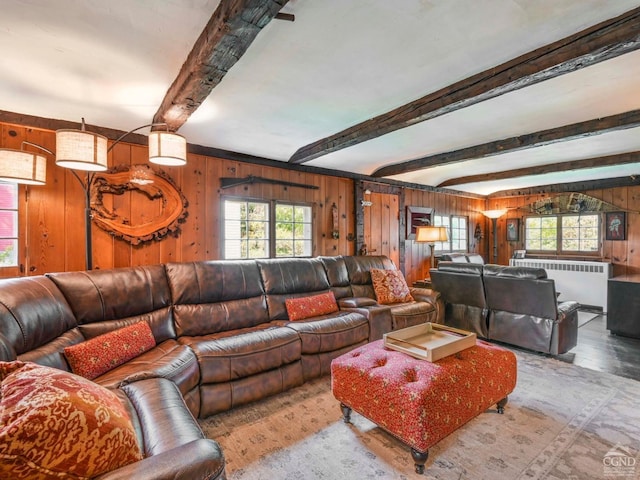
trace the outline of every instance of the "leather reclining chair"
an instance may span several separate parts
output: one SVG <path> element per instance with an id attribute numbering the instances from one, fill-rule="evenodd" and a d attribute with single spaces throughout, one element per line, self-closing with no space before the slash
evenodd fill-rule
<path id="1" fill-rule="evenodd" d="M 521 267 L 512 267 L 493 265 L 485 265 L 483 272 L 487 303 L 489 310 L 489 339 L 498 341 L 549 354 L 556 355 L 564 353 L 577 345 L 578 302 L 573 301 L 557 302 L 557 298 L 554 280 L 548 279 L 545 269 Z"/>
<path id="2" fill-rule="evenodd" d="M 440 292 L 445 305 L 444 317 L 446 325 L 476 333 L 479 337 L 488 338 L 488 310 L 485 295 L 482 275 L 484 266 L 478 264 L 457 262 L 451 262 L 440 262 L 437 269 L 431 269 L 430 274 L 433 289 Z"/>
<path id="3" fill-rule="evenodd" d="M 579 304 L 574 301 L 557 302 L 554 280 L 548 278 L 545 269 L 522 267 L 513 267 L 455 262 L 440 262 L 437 268 L 430 271 L 433 289 L 439 292 L 445 304 L 444 324 L 476 333 L 479 337 L 506 343 L 528 349 L 553 355 L 565 353 L 577 345 L 577 318 Z"/>

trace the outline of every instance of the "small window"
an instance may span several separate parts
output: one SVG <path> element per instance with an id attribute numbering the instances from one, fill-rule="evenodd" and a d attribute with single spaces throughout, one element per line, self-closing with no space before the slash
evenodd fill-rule
<path id="1" fill-rule="evenodd" d="M 312 243 L 313 237 L 313 216 L 312 207 L 308 205 L 270 201 L 272 202 L 238 199 L 226 199 L 224 203 L 224 259 L 231 259 L 272 258 L 277 257 L 308 257 L 312 256 L 313 247 Z"/>
<path id="2" fill-rule="evenodd" d="M 0 267 L 14 267 L 18 266 L 18 184 L 0 182 Z"/>
<path id="3" fill-rule="evenodd" d="M 269 258 L 269 203 L 238 200 L 225 200 L 224 205 L 224 259 L 242 259 Z"/>
<path id="4" fill-rule="evenodd" d="M 275 234 L 275 257 L 308 257 L 312 255 L 312 210 L 310 206 L 290 204 L 276 203 Z"/>
<path id="5" fill-rule="evenodd" d="M 434 215 L 433 220 L 434 226 L 446 226 L 449 238 L 449 242 L 437 242 L 435 245 L 435 252 L 467 252 L 468 248 L 468 237 L 467 228 L 468 222 L 467 217 L 454 215 L 450 216 Z"/>

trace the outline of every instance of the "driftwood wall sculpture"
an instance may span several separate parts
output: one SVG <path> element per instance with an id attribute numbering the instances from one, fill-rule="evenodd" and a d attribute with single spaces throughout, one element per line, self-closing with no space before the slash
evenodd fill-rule
<path id="1" fill-rule="evenodd" d="M 146 165 L 123 165 L 111 169 L 106 172 L 96 174 L 91 185 L 91 204 L 94 223 L 105 231 L 134 245 L 161 239 L 170 234 L 177 234 L 179 230 L 179 224 L 183 223 L 188 214 L 187 209 L 188 201 L 170 177 L 163 171 L 157 171 Z M 149 208 L 150 215 L 148 220 L 132 225 L 126 211 L 119 211 L 113 198 L 107 197 L 128 194 L 142 194 L 151 202 L 159 203 L 159 208 Z"/>

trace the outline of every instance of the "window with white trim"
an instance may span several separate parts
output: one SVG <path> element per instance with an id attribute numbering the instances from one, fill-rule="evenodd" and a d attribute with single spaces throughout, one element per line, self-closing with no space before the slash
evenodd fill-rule
<path id="1" fill-rule="evenodd" d="M 18 185 L 14 183 L 10 183 L 0 182 L 0 267 L 14 267 L 18 266 Z"/>
<path id="2" fill-rule="evenodd" d="M 242 259 L 288 257 L 312 257 L 313 221 L 312 206 L 298 203 L 274 201 L 239 199 L 225 199 L 223 203 L 224 217 L 224 241 L 223 254 L 225 259 Z"/>
<path id="3" fill-rule="evenodd" d="M 598 253 L 600 244 L 600 214 L 585 214 L 575 215 L 550 215 L 525 217 L 525 249 L 529 251 L 558 254 L 569 253 Z"/>
<path id="4" fill-rule="evenodd" d="M 466 216 L 450 215 L 451 216 L 435 215 L 433 217 L 433 226 L 445 226 L 447 229 L 449 240 L 446 242 L 436 242 L 435 247 L 436 252 L 468 252 L 468 220 Z"/>

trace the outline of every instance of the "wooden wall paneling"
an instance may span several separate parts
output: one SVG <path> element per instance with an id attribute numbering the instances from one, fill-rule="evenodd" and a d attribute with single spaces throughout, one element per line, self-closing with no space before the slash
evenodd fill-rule
<path id="1" fill-rule="evenodd" d="M 267 199 L 271 199 L 275 198 L 275 189 L 276 185 L 272 184 L 263 184 L 261 190 L 260 194 L 260 198 Z M 273 178 L 276 174 L 272 167 L 263 166 L 258 174 L 260 176 L 267 178 Z"/>
<path id="2" fill-rule="evenodd" d="M 206 198 L 204 176 L 201 168 L 203 164 L 202 157 L 193 154 L 189 159 L 190 163 L 182 167 L 174 167 L 168 173 L 173 177 L 176 182 L 188 201 L 188 215 L 185 222 L 181 226 L 180 232 L 181 240 L 180 244 L 181 250 L 180 261 L 197 261 L 206 259 L 204 252 L 205 238 L 204 224 L 206 215 L 205 198 Z"/>
<path id="3" fill-rule="evenodd" d="M 640 273 L 640 187 L 628 187 L 627 220 L 627 249 L 627 273 L 632 274 L 636 274 Z"/>
<path id="4" fill-rule="evenodd" d="M 370 242 L 368 245 L 368 253 L 371 255 L 380 255 L 382 251 L 382 241 L 383 237 L 382 230 L 383 198 L 384 194 L 373 192 L 370 196 L 373 204 L 369 207 L 370 213 Z"/>
<path id="5" fill-rule="evenodd" d="M 622 265 L 616 257 L 614 250 L 614 245 L 616 242 L 606 240 L 606 236 L 604 220 L 604 214 L 603 217 L 603 229 L 602 233 L 603 245 L 602 251 L 603 259 L 610 261 L 612 264 L 614 275 L 621 275 L 626 273 L 626 265 Z M 605 189 L 601 191 L 601 198 L 604 202 L 613 203 L 613 193 L 612 189 Z"/>
<path id="6" fill-rule="evenodd" d="M 340 199 L 340 191 L 339 182 L 326 180 L 325 185 L 325 192 L 323 205 L 320 211 L 320 217 L 317 222 L 318 226 L 321 230 L 320 234 L 323 240 L 323 244 L 322 253 L 331 256 L 338 254 L 339 250 L 339 239 L 335 239 L 331 236 L 333 231 L 332 212 L 334 202 L 338 211 L 338 217 L 339 219 L 341 210 Z M 340 232 L 340 223 L 338 220 L 338 229 Z"/>
<path id="7" fill-rule="evenodd" d="M 340 251 L 347 255 L 356 255 L 356 240 L 355 209 L 356 207 L 353 192 L 355 188 L 355 181 L 351 179 L 341 179 L 344 186 L 345 205 L 346 205 L 344 212 L 345 218 L 345 230 L 346 234 L 343 240 L 343 246 Z"/>
<path id="8" fill-rule="evenodd" d="M 324 241 L 323 232 L 320 226 L 320 219 L 323 218 L 325 209 L 325 204 L 323 196 L 327 188 L 327 177 L 323 176 L 313 176 L 313 184 L 318 186 L 319 190 L 307 190 L 307 197 L 313 206 L 312 245 L 312 251 L 314 256 L 321 255 L 321 253 L 326 251 L 323 246 Z"/>
<path id="9" fill-rule="evenodd" d="M 154 242 L 157 249 L 157 263 L 166 263 L 180 261 L 182 254 L 182 234 L 185 223 L 188 222 L 191 211 L 190 204 L 187 207 L 187 216 L 184 223 L 179 224 L 179 229 L 176 233 L 167 235 L 159 241 Z M 171 178 L 178 188 L 185 196 L 189 203 L 189 198 L 183 188 L 183 177 L 186 170 L 197 168 L 197 166 L 194 167 L 194 159 L 195 155 L 188 154 L 187 159 L 187 164 L 184 166 L 172 167 L 168 167 L 156 165 L 150 166 L 155 170 L 161 170 Z"/>
<path id="10" fill-rule="evenodd" d="M 623 274 L 627 274 L 628 260 L 628 250 L 629 240 L 625 241 L 611 241 L 612 247 L 612 257 L 616 264 L 621 265 Z M 628 208 L 627 196 L 628 192 L 628 187 L 619 187 L 621 188 L 612 189 L 612 203 L 617 206 L 621 207 L 621 210 L 627 210 Z M 628 226 L 628 217 L 627 219 L 627 228 Z M 627 230 L 627 236 L 629 233 Z"/>
<path id="11" fill-rule="evenodd" d="M 55 156 L 47 154 L 47 182 L 45 186 L 29 187 L 29 219 L 27 227 L 29 231 L 30 266 L 28 275 L 39 275 L 49 272 L 84 269 L 85 262 L 84 251 L 84 195 L 80 186 L 68 169 L 55 166 Z M 55 135 L 51 132 L 28 128 L 23 130 L 20 140 L 31 141 L 55 152 Z"/>
<path id="12" fill-rule="evenodd" d="M 390 219 L 391 215 L 391 195 L 385 194 L 379 194 L 380 198 L 380 210 L 379 208 L 380 216 L 379 220 L 380 228 L 379 227 L 380 237 L 378 241 L 379 245 L 379 255 L 384 255 L 391 258 L 391 254 L 389 246 L 391 237 L 396 235 L 396 232 L 391 233 L 391 223 Z M 394 262 L 399 269 L 400 266 L 396 259 Z"/>
<path id="13" fill-rule="evenodd" d="M 388 246 L 389 256 L 400 269 L 402 266 L 400 262 L 400 238 L 399 199 L 399 195 L 389 195 L 390 206 L 389 211 L 389 229 Z"/>
<path id="14" fill-rule="evenodd" d="M 134 190 L 130 194 L 131 204 L 130 208 L 131 212 L 130 220 L 132 225 L 138 225 L 149 222 L 161 216 L 163 212 L 162 204 L 163 200 L 161 198 L 155 199 L 150 199 L 140 191 Z M 160 262 L 160 248 L 158 240 L 131 246 L 131 266 L 156 264 Z M 155 170 L 161 170 L 173 177 L 173 169 L 165 167 L 157 168 L 158 166 L 148 163 L 148 147 L 137 145 L 131 145 L 130 152 L 130 165 L 146 165 Z M 117 242 L 121 240 L 114 240 Z"/>
<path id="15" fill-rule="evenodd" d="M 206 194 L 205 196 L 206 222 L 204 226 L 205 238 L 205 245 L 204 260 L 215 259 L 223 259 L 223 253 L 221 251 L 223 226 L 221 220 L 221 196 L 223 192 L 220 188 L 220 178 L 224 176 L 223 172 L 226 167 L 224 161 L 215 158 L 201 157 L 206 173 Z"/>
<path id="16" fill-rule="evenodd" d="M 115 238 L 109 235 L 108 237 L 110 241 L 113 252 L 113 265 L 100 266 L 100 268 L 108 268 L 113 267 L 120 268 L 132 266 L 132 247 L 130 243 L 124 240 Z M 108 195 L 104 197 L 111 197 L 112 210 L 119 216 L 131 220 L 132 210 L 132 195 L 130 191 L 126 191 L 121 195 Z M 113 147 L 110 153 L 109 166 L 111 167 L 123 165 L 127 166 L 131 166 L 132 144 L 120 143 Z M 94 262 L 96 266 L 99 265 L 95 261 L 96 252 L 101 252 L 103 244 L 106 251 L 106 237 L 108 234 L 94 225 L 92 229 L 94 242 Z M 109 198 L 105 198 L 105 202 L 109 202 Z"/>

